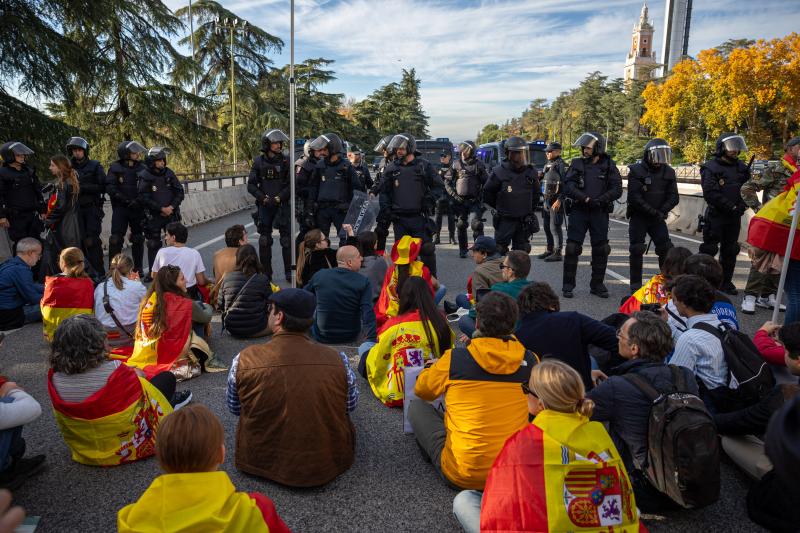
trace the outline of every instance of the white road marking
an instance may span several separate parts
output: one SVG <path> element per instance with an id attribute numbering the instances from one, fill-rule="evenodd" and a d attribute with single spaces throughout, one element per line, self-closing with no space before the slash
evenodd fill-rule
<path id="1" fill-rule="evenodd" d="M 669 232 L 671 233 L 668 234 L 672 237 L 684 240 L 698 244 L 702 244 L 703 241 L 691 238 L 681 235 Z M 630 223 L 614 219 L 609 219 L 610 221 L 628 226 Z M 740 251 L 738 255 L 749 259 L 749 254 Z"/>
<path id="2" fill-rule="evenodd" d="M 224 234 L 214 238 L 192 247 L 196 250 L 199 250 L 207 247 L 211 245 L 224 239 Z M 254 226 L 254 223 L 250 223 L 245 225 L 245 229 Z"/>

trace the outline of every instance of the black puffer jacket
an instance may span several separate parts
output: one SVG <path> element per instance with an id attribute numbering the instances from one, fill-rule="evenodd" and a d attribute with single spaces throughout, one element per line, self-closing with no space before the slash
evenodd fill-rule
<path id="1" fill-rule="evenodd" d="M 269 279 L 265 274 L 258 274 L 244 287 L 250 277 L 239 271 L 232 271 L 225 275 L 218 299 L 218 308 L 223 311 L 224 328 L 232 335 L 238 337 L 249 337 L 262 331 L 267 326 L 267 301 L 272 292 Z"/>

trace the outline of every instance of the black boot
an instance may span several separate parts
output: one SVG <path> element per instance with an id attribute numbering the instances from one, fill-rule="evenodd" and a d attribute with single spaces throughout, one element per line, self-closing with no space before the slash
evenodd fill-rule
<path id="1" fill-rule="evenodd" d="M 433 237 L 433 243 L 437 245 L 440 244 L 440 237 L 439 233 L 435 233 Z"/>
<path id="2" fill-rule="evenodd" d="M 606 244 L 592 247 L 591 268 L 590 293 L 598 296 L 602 298 L 608 298 L 609 294 L 608 290 L 604 284 L 608 257 L 608 250 Z"/>
<path id="3" fill-rule="evenodd" d="M 643 255 L 630 255 L 629 261 L 630 271 L 630 285 L 631 293 L 635 293 L 642 286 L 643 268 Z"/>
<path id="4" fill-rule="evenodd" d="M 450 231 L 449 238 L 449 244 L 455 244 L 457 243 L 453 233 L 451 232 Z"/>
<path id="5" fill-rule="evenodd" d="M 558 262 L 562 261 L 562 254 L 561 249 L 555 249 L 551 254 L 544 259 L 545 262 Z"/>
<path id="6" fill-rule="evenodd" d="M 576 275 L 579 258 L 579 255 L 572 255 L 568 253 L 564 258 L 564 265 L 562 291 L 565 298 L 572 298 L 576 280 Z"/>
<path id="7" fill-rule="evenodd" d="M 548 248 L 542 253 L 537 255 L 537 258 L 540 259 L 544 259 L 546 258 L 553 253 L 553 249 L 552 248 Z"/>

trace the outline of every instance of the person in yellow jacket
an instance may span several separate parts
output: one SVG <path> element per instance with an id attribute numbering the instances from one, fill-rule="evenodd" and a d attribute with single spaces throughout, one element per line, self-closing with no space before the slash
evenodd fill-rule
<path id="1" fill-rule="evenodd" d="M 225 459 L 224 430 L 219 420 L 206 406 L 195 404 L 174 412 L 166 417 L 160 428 L 156 448 L 156 453 L 161 467 L 166 473 L 156 478 L 137 502 L 126 506 L 118 512 L 118 529 L 119 533 L 192 532 L 199 531 L 265 533 L 290 533 L 289 529 L 278 515 L 271 500 L 262 494 L 237 492 L 226 472 L 216 470 Z"/>
<path id="2" fill-rule="evenodd" d="M 400 292 L 398 316 L 389 319 L 378 332 L 378 342 L 365 342 L 359 349 L 360 356 L 359 369 L 363 377 L 367 378 L 374 394 L 386 405 L 392 407 L 402 407 L 404 396 L 404 368 L 411 366 L 423 366 L 427 360 L 440 357 L 447 350 L 453 347 L 454 335 L 446 320 L 434 303 L 428 284 L 420 277 L 410 277 L 405 282 Z"/>
<path id="3" fill-rule="evenodd" d="M 490 292 L 478 302 L 476 322 L 483 337 L 473 338 L 467 348 L 456 348 L 446 351 L 441 359 L 420 373 L 414 390 L 419 400 L 412 401 L 409 407 L 409 419 L 418 442 L 444 480 L 452 487 L 482 490 L 491 465 L 507 438 L 528 423 L 527 400 L 519 393 L 520 383 L 528 380 L 533 367 L 538 361 L 536 355 L 526 350 L 513 334 L 518 315 L 517 304 L 509 295 L 499 292 Z M 445 413 L 444 417 L 428 403 L 444 394 Z"/>

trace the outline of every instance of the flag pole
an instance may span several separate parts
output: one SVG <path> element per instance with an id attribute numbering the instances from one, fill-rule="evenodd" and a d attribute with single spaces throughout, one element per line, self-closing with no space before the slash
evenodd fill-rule
<path id="1" fill-rule="evenodd" d="M 800 199 L 800 194 L 797 195 L 794 205 L 794 210 L 785 253 L 783 257 L 783 263 L 780 276 L 775 305 L 772 316 L 772 322 L 777 323 L 780 311 L 780 307 L 782 299 L 789 263 L 791 259 L 791 252 L 793 248 L 795 234 L 798 224 L 798 218 Z"/>

